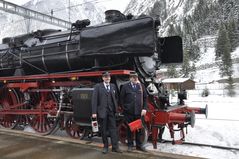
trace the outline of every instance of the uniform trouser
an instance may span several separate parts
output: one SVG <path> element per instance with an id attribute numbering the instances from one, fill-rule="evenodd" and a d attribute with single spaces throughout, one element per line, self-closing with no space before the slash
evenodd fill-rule
<path id="1" fill-rule="evenodd" d="M 162 138 L 165 128 L 165 126 L 163 126 L 159 128 L 158 138 L 160 142 L 161 140 L 162 142 Z"/>
<path id="2" fill-rule="evenodd" d="M 99 122 L 101 129 L 102 140 L 105 148 L 108 148 L 108 134 L 110 135 L 112 147 L 114 149 L 118 148 L 118 134 L 116 124 L 115 113 L 111 112 L 107 112 L 107 114 L 105 118 L 99 118 Z"/>
<path id="3" fill-rule="evenodd" d="M 142 145 L 142 143 L 140 139 L 142 135 L 142 131 L 138 130 L 140 131 L 136 131 L 135 133 L 136 147 L 141 147 Z M 125 115 L 124 115 L 127 122 L 128 123 L 129 123 L 136 120 L 141 118 L 141 115 L 131 115 L 127 114 Z M 130 130 L 128 126 L 127 133 L 128 146 L 131 147 L 133 146 L 133 134 Z"/>

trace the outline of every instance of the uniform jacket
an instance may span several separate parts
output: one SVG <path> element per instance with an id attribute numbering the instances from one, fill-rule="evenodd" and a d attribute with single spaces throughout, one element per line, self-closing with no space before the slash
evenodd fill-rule
<path id="1" fill-rule="evenodd" d="M 106 117 L 107 109 L 107 95 L 108 93 L 105 87 L 103 82 L 95 85 L 92 98 L 92 114 L 98 114 L 99 119 L 100 118 L 104 118 Z M 114 113 L 115 113 L 118 107 L 117 100 L 118 95 L 116 87 L 114 84 L 110 83 L 110 90 L 109 95 L 111 96 L 113 103 L 113 107 L 112 109 Z"/>
<path id="2" fill-rule="evenodd" d="M 147 109 L 147 96 L 146 91 L 144 85 L 140 84 L 138 84 L 137 85 L 136 89 L 133 88 L 131 82 L 127 82 L 129 83 L 124 84 L 121 90 L 120 95 L 120 100 L 123 110 L 123 112 L 124 114 L 139 115 L 141 114 L 142 109 Z M 141 89 L 140 86 L 140 85 L 141 85 Z"/>

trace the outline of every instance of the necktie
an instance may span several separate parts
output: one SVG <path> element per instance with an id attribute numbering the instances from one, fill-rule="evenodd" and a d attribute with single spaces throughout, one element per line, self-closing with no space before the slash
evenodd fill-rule
<path id="1" fill-rule="evenodd" d="M 110 90 L 109 85 L 106 85 L 107 92 L 111 91 Z"/>
<path id="2" fill-rule="evenodd" d="M 133 84 L 133 87 L 135 91 L 136 89 L 136 84 Z"/>

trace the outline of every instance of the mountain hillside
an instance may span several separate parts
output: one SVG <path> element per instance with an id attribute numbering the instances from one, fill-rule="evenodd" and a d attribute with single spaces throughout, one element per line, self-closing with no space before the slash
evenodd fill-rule
<path id="1" fill-rule="evenodd" d="M 79 2 L 78 0 L 72 0 L 70 1 L 70 5 L 71 7 L 69 12 L 69 5 L 67 1 L 59 0 L 28 0 L 30 1 L 23 5 L 25 7 L 34 10 L 57 17 L 68 21 L 75 22 L 76 20 L 89 19 L 91 20 L 91 25 L 92 25 L 103 22 L 104 20 L 104 13 L 105 9 L 104 6 L 103 6 L 98 3 L 94 3 L 88 0 L 84 0 Z M 61 29 L 63 28 L 61 28 L 40 22 L 33 20 L 25 19 L 22 17 L 4 12 L 0 12 L 0 25 L 2 29 L 0 31 L 0 40 L 5 37 L 10 36 L 15 36 L 17 35 L 26 33 L 28 31 L 35 31 L 35 30 L 48 28 Z"/>
<path id="2" fill-rule="evenodd" d="M 139 15 L 144 14 L 153 16 L 161 20 L 161 25 L 159 29 L 159 37 L 178 35 L 183 38 L 184 55 L 189 57 L 188 68 L 185 70 L 195 70 L 192 73 L 196 81 L 207 82 L 211 82 L 220 79 L 219 66 L 222 60 L 216 58 L 215 54 L 216 50 L 215 48 L 218 36 L 218 32 L 222 24 L 226 25 L 227 28 L 232 21 L 236 29 L 230 39 L 235 39 L 239 34 L 239 22 L 238 18 L 239 8 L 239 0 L 213 0 L 209 1 L 201 0 L 132 0 L 126 9 L 125 13 L 131 13 L 135 15 Z M 239 45 L 238 37 L 233 44 L 234 46 L 231 52 L 233 74 L 233 78 L 239 78 L 239 49 L 237 48 Z M 184 76 L 183 72 L 178 72 L 177 76 Z M 178 65 L 177 67 L 186 66 L 184 65 Z M 184 58 L 184 60 L 188 60 Z"/>

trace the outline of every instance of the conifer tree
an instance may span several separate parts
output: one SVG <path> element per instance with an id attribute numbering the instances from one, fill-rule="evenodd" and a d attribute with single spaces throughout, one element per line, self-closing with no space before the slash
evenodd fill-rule
<path id="1" fill-rule="evenodd" d="M 168 32 L 168 36 L 175 36 L 177 34 L 175 28 L 173 24 L 170 24 L 169 27 Z"/>
<path id="2" fill-rule="evenodd" d="M 189 56 L 188 51 L 185 51 L 184 54 L 183 58 L 183 62 L 182 66 L 181 73 L 183 77 L 189 77 L 190 71 Z"/>
<path id="3" fill-rule="evenodd" d="M 168 78 L 174 78 L 178 77 L 178 74 L 176 70 L 176 66 L 172 64 L 168 66 L 167 69 L 167 74 Z"/>
<path id="4" fill-rule="evenodd" d="M 190 78 L 193 79 L 194 77 L 195 72 L 196 74 L 196 69 L 195 64 L 190 62 L 190 58 L 189 55 L 188 50 L 184 52 L 184 56 L 183 59 L 184 59 L 183 61 L 182 68 L 180 72 L 182 76 L 182 77 L 186 78 Z"/>
<path id="5" fill-rule="evenodd" d="M 176 35 L 177 35 L 181 37 L 183 37 L 183 32 L 180 25 L 176 25 L 175 29 Z"/>
<path id="6" fill-rule="evenodd" d="M 226 35 L 226 29 L 224 24 L 221 24 L 218 34 L 218 36 L 215 49 L 216 49 L 215 53 L 216 51 L 216 58 L 220 58 L 222 55 L 225 48 L 224 45 L 226 40 L 228 43 L 229 39 L 227 37 L 227 40 L 225 39 Z M 229 50 L 230 52 L 230 47 Z"/>
<path id="7" fill-rule="evenodd" d="M 236 93 L 234 89 L 235 89 L 235 84 L 234 86 L 233 78 L 230 76 L 227 81 L 228 82 L 228 86 L 227 84 L 226 88 L 228 91 L 228 95 L 231 97 L 235 96 Z"/>
<path id="8" fill-rule="evenodd" d="M 150 16 L 155 17 L 159 16 L 160 10 L 160 3 L 157 1 L 156 1 L 153 6 L 150 12 L 149 13 Z"/>
<path id="9" fill-rule="evenodd" d="M 232 66 L 231 51 L 231 49 L 232 51 L 228 33 L 224 25 L 222 23 L 222 25 L 220 28 L 217 42 L 216 51 L 219 51 L 215 53 L 220 53 L 221 55 L 220 60 L 221 58 L 221 62 L 219 65 L 220 73 L 221 77 L 225 76 L 228 77 L 228 85 L 224 88 L 228 90 L 228 94 L 229 96 L 233 96 L 235 95 L 234 88 L 233 79 L 232 77 L 233 73 Z"/>
<path id="10" fill-rule="evenodd" d="M 232 51 L 230 52 L 234 51 L 237 46 L 237 42 L 238 38 L 236 34 L 237 31 L 235 22 L 232 18 L 232 20 L 230 20 L 227 26 L 229 41 L 230 39 L 231 49 L 230 51 Z"/>
<path id="11" fill-rule="evenodd" d="M 221 53 L 221 59 L 222 61 L 220 65 L 220 71 L 221 71 L 220 73 L 222 77 L 225 76 L 232 76 L 232 66 L 231 51 L 231 47 L 230 40 L 229 40 L 227 31 L 224 26 L 224 24 L 222 28 L 222 29 L 220 33 L 222 34 L 218 36 L 222 38 L 220 39 L 219 44 L 221 45 L 216 45 L 220 48 L 218 49 L 217 47 L 218 51 L 219 49 Z"/>
<path id="12" fill-rule="evenodd" d="M 189 78 L 192 79 L 194 79 L 196 72 L 196 67 L 194 62 L 191 67 L 191 73 Z"/>

